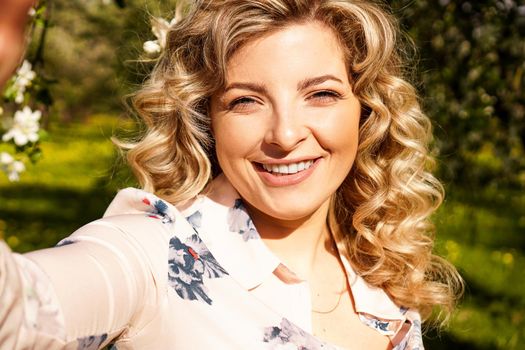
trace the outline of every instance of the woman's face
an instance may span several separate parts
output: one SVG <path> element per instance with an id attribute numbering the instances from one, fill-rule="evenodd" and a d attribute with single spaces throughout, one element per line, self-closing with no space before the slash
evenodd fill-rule
<path id="1" fill-rule="evenodd" d="M 325 204 L 347 176 L 355 158 L 358 142 L 358 128 L 361 106 L 352 91 L 342 51 L 336 38 L 330 29 L 315 23 L 292 25 L 247 43 L 234 54 L 228 63 L 225 89 L 212 97 L 211 106 L 212 129 L 215 138 L 217 155 L 222 171 L 250 207 L 278 220 L 296 220 L 310 216 Z"/>

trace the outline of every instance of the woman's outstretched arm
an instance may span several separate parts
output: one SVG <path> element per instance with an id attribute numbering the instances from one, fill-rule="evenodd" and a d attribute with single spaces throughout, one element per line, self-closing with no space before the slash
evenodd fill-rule
<path id="1" fill-rule="evenodd" d="M 156 227 L 145 227 L 141 216 L 137 226 L 143 231 L 137 234 L 124 231 L 121 225 L 109 219 L 103 219 L 87 225 L 76 232 L 57 247 L 33 252 L 23 255 L 11 253 L 6 244 L 0 241 L 0 349 L 99 349 L 117 337 L 131 337 L 149 321 L 151 305 L 156 305 L 160 297 L 158 288 L 162 283 L 162 276 L 156 276 L 156 258 L 162 259 L 160 254 L 151 254 L 152 250 L 168 246 Z M 134 217 L 130 216 L 123 221 L 127 227 L 133 227 Z M 147 237 L 146 243 L 141 237 Z M 151 228 L 156 234 L 151 234 Z"/>

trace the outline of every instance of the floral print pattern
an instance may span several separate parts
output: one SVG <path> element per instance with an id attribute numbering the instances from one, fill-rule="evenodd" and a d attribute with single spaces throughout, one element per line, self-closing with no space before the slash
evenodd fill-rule
<path id="1" fill-rule="evenodd" d="M 77 350 L 98 350 L 107 338 L 108 337 L 107 333 L 106 333 L 96 336 L 91 336 L 80 338 L 77 339 L 78 343 Z"/>
<path id="2" fill-rule="evenodd" d="M 421 348 L 417 347 L 414 349 L 410 349 L 406 346 L 408 346 L 408 341 L 409 341 L 408 337 L 404 337 L 406 338 L 404 339 L 396 345 L 393 349 L 394 350 L 424 350 Z"/>
<path id="3" fill-rule="evenodd" d="M 260 237 L 254 225 L 252 220 L 248 214 L 243 204 L 241 199 L 236 199 L 233 207 L 229 209 L 227 218 L 230 231 L 239 233 L 246 242 L 250 239 L 256 239 Z"/>
<path id="4" fill-rule="evenodd" d="M 392 350 L 424 350 L 422 335 L 422 325 L 420 320 L 417 318 L 412 320 L 410 329 L 405 336 Z"/>
<path id="5" fill-rule="evenodd" d="M 55 247 L 59 247 L 69 245 L 75 243 L 76 241 L 72 239 L 66 238 L 58 242 L 55 246 Z"/>
<path id="6" fill-rule="evenodd" d="M 318 350 L 320 349 L 333 350 L 337 349 L 323 342 L 294 324 L 285 318 L 283 318 L 279 326 L 273 326 L 265 328 L 263 341 L 270 344 L 272 349 L 279 350 L 289 349 L 292 350 Z"/>
<path id="7" fill-rule="evenodd" d="M 219 264 L 196 233 L 191 236 L 183 243 L 178 237 L 173 237 L 169 243 L 169 264 L 168 277 L 170 285 L 181 298 L 188 300 L 202 300 L 211 306 L 212 300 L 208 294 L 208 290 L 205 285 L 204 277 L 211 278 L 219 278 L 229 274 Z"/>
<path id="8" fill-rule="evenodd" d="M 422 328 L 421 321 L 416 319 L 417 320 L 413 320 L 413 323 L 411 329 L 409 333 L 411 335 L 408 341 L 408 349 L 413 350 L 423 350 Z"/>
<path id="9" fill-rule="evenodd" d="M 171 217 L 168 212 L 168 205 L 163 201 L 159 199 L 155 199 L 155 200 L 152 204 L 151 201 L 147 198 L 145 198 L 141 201 L 145 204 L 150 206 L 151 208 L 147 215 L 150 217 L 155 218 L 161 219 L 162 223 L 168 224 L 166 223 L 173 223 L 173 221 Z"/>
<path id="10" fill-rule="evenodd" d="M 391 322 L 387 320 L 382 320 L 371 316 L 366 314 L 360 313 L 359 316 L 360 319 L 363 323 L 379 332 L 384 335 L 390 335 L 394 334 L 397 328 L 398 322 Z"/>
<path id="11" fill-rule="evenodd" d="M 196 212 L 185 218 L 191 224 L 194 229 L 197 229 L 201 227 L 202 221 L 202 214 L 200 211 L 196 211 Z"/>
<path id="12" fill-rule="evenodd" d="M 20 283 L 20 289 L 15 292 L 23 298 L 25 326 L 31 328 L 25 330 L 30 332 L 36 329 L 42 332 L 52 334 L 58 338 L 65 338 L 65 325 L 60 303 L 53 289 L 49 287 L 50 280 L 48 274 L 35 262 L 20 255 L 14 255 L 14 259 L 20 268 L 19 272 L 16 274 L 17 278 L 16 283 Z M 4 349 L 3 344 L 2 329 L 9 328 L 9 321 L 6 323 L 4 318 L 0 323 L 0 340 L 0 349 Z M 0 309 L 6 305 L 11 304 L 0 300 Z M 4 279 L 10 275 L 0 272 L 0 276 Z M 2 293 L 2 288 L 0 285 L 0 296 L 6 295 Z M 4 253 L 0 251 L 0 261 Z M 19 334 L 24 334 L 24 331 Z"/>

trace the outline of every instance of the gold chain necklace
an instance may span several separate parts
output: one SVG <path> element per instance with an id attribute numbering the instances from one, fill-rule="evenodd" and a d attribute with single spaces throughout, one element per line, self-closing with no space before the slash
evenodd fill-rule
<path id="1" fill-rule="evenodd" d="M 330 308 L 326 310 L 317 310 L 312 307 L 312 312 L 320 314 L 327 314 L 331 313 L 337 309 L 340 304 L 342 297 L 347 291 L 347 290 L 345 287 L 346 283 L 346 279 L 344 277 L 343 281 L 343 285 L 339 294 L 339 296 L 335 305 Z M 319 294 L 316 295 L 319 296 Z"/>
<path id="2" fill-rule="evenodd" d="M 347 284 L 346 277 L 346 273 L 343 278 L 343 282 L 339 296 L 335 305 L 330 308 L 326 310 L 317 310 L 312 307 L 312 311 L 313 313 L 322 314 L 329 314 L 336 310 L 340 304 L 342 297 L 347 291 L 346 284 Z M 333 234 L 329 226 L 330 240 L 331 245 L 330 243 L 329 251 L 337 256 L 338 256 L 338 252 L 337 245 L 333 236 Z M 319 294 L 316 295 L 319 296 Z"/>

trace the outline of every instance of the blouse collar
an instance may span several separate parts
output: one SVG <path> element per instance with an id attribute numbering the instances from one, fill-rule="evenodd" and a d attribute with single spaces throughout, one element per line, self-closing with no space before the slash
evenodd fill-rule
<path id="1" fill-rule="evenodd" d="M 281 265 L 281 261 L 273 254 L 260 237 L 237 192 L 224 176 L 220 175 L 213 181 L 207 194 L 198 195 L 190 206 L 180 210 L 147 192 L 135 189 L 122 189 L 108 208 L 104 216 L 143 213 L 150 215 L 160 215 L 164 221 L 184 231 L 193 230 L 197 231 L 199 236 L 218 262 L 244 289 L 251 290 L 260 285 Z M 339 255 L 347 274 L 357 312 L 373 319 L 393 321 L 400 326 L 406 319 L 406 310 L 397 306 L 382 289 L 368 285 L 364 279 L 355 273 L 351 265 L 344 255 Z"/>
<path id="2" fill-rule="evenodd" d="M 183 214 L 198 233 L 200 237 L 217 260 L 241 286 L 248 290 L 258 287 L 279 266 L 280 261 L 265 245 L 256 229 L 237 192 L 224 176 L 221 175 L 212 181 L 210 188 L 209 195 L 200 195 L 190 207 L 182 211 Z"/>
<path id="3" fill-rule="evenodd" d="M 224 176 L 220 176 L 213 180 L 209 194 L 198 196 L 193 204 L 182 212 L 183 214 L 199 233 L 201 238 L 219 262 L 241 286 L 249 290 L 255 288 L 261 284 L 281 265 L 280 259 L 273 254 L 260 237 L 252 221 L 244 207 L 238 193 Z M 406 318 L 404 309 L 397 306 L 381 288 L 370 286 L 363 278 L 356 274 L 348 260 L 344 255 L 339 255 L 346 271 L 354 300 L 357 313 L 365 314 L 381 320 L 397 320 L 403 322 Z M 196 226 L 192 217 L 200 216 L 200 222 Z"/>

